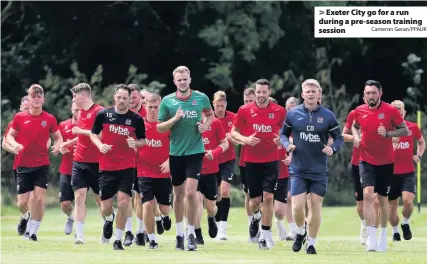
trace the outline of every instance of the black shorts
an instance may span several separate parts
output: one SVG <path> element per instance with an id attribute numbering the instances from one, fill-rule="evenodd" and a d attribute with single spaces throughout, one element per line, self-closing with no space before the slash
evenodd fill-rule
<path id="1" fill-rule="evenodd" d="M 388 197 L 389 200 L 394 200 L 398 198 L 402 195 L 402 192 L 409 192 L 415 194 L 416 192 L 416 183 L 415 172 L 411 172 L 413 173 L 397 174 L 393 175 L 391 182 L 390 191 Z"/>
<path id="2" fill-rule="evenodd" d="M 351 173 L 353 184 L 354 194 L 356 201 L 363 201 L 363 190 L 361 185 L 359 169 L 359 166 L 353 165 L 353 163 L 351 169 Z"/>
<path id="3" fill-rule="evenodd" d="M 278 179 L 279 169 L 279 165 L 278 161 L 271 161 L 273 162 L 259 163 L 254 163 L 246 162 L 246 181 L 247 179 L 249 197 L 252 198 L 262 196 L 263 192 L 274 193 L 274 189 L 276 185 Z"/>
<path id="4" fill-rule="evenodd" d="M 138 177 L 138 183 L 139 189 L 142 197 L 141 199 L 142 203 L 148 202 L 156 198 L 158 204 L 165 205 L 171 205 L 172 197 L 172 183 L 170 178 L 160 178 Z"/>
<path id="5" fill-rule="evenodd" d="M 246 167 L 244 166 L 239 166 L 240 172 L 241 182 L 243 189 L 245 193 L 248 193 L 248 188 L 246 178 Z"/>
<path id="6" fill-rule="evenodd" d="M 88 188 L 90 187 L 95 194 L 99 194 L 99 180 L 100 176 L 99 171 L 99 163 L 88 163 L 73 161 L 72 173 L 71 182 L 74 192 L 75 191 L 82 188 Z"/>
<path id="7" fill-rule="evenodd" d="M 287 203 L 288 189 L 288 178 L 284 178 L 282 179 L 278 179 L 277 183 L 275 187 L 274 194 L 274 200 L 276 200 L 283 203 Z"/>
<path id="8" fill-rule="evenodd" d="M 60 185 L 59 200 L 60 202 L 67 201 L 74 201 L 74 193 L 71 184 L 71 175 L 68 175 L 60 174 Z"/>
<path id="9" fill-rule="evenodd" d="M 16 178 L 17 194 L 24 194 L 33 191 L 35 186 L 42 188 L 47 189 L 48 185 L 48 179 L 47 181 L 49 170 L 49 165 L 42 166 L 30 168 L 26 167 L 17 167 L 17 176 Z"/>
<path id="10" fill-rule="evenodd" d="M 132 194 L 132 186 L 134 182 L 135 173 L 134 168 L 128 168 L 128 169 L 113 171 L 99 171 L 100 176 L 99 185 L 99 193 L 101 200 L 106 200 L 112 198 L 116 195 L 118 191 L 128 194 L 130 197 Z"/>
<path id="11" fill-rule="evenodd" d="M 218 163 L 219 169 L 219 176 L 221 180 L 227 182 L 231 184 L 233 180 L 234 176 L 234 172 L 235 160 L 230 160 L 223 163 L 219 164 Z M 220 184 L 220 183 L 221 182 L 217 183 Z"/>
<path id="12" fill-rule="evenodd" d="M 207 200 L 211 200 L 215 201 L 217 199 L 218 191 L 218 184 L 217 180 L 218 176 L 218 172 L 213 174 L 205 174 L 200 176 L 200 181 L 199 179 L 197 191 L 201 192 Z"/>
<path id="13" fill-rule="evenodd" d="M 135 176 L 134 181 L 132 187 L 132 191 L 136 193 L 140 194 L 139 183 L 139 181 L 137 175 L 137 170 L 135 167 Z"/>
<path id="14" fill-rule="evenodd" d="M 187 178 L 193 178 L 199 180 L 202 168 L 202 164 L 204 155 L 204 153 L 199 153 L 197 154 L 188 155 L 180 156 L 174 156 L 170 155 L 169 159 L 170 171 L 173 186 L 180 186 L 185 182 Z"/>
<path id="15" fill-rule="evenodd" d="M 370 186 L 374 186 L 374 192 L 382 196 L 388 196 L 389 189 L 393 175 L 394 165 L 393 163 L 389 164 L 381 165 L 373 165 L 364 161 L 360 161 L 359 171 L 360 175 L 361 184 L 362 188 Z"/>

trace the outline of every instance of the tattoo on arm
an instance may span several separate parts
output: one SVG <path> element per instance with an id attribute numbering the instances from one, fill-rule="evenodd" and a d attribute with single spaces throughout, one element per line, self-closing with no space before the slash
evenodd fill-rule
<path id="1" fill-rule="evenodd" d="M 386 135 L 388 136 L 386 137 L 400 137 L 409 135 L 409 130 L 405 122 L 402 122 L 402 123 L 396 126 L 394 131 L 387 131 Z"/>
<path id="2" fill-rule="evenodd" d="M 361 134 L 360 129 L 360 125 L 356 123 L 354 123 L 351 129 L 353 136 L 355 136 L 356 135 L 360 140 Z"/>

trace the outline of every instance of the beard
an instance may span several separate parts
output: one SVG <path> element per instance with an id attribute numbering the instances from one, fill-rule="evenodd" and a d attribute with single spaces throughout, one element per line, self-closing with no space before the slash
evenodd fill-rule
<path id="1" fill-rule="evenodd" d="M 376 99 L 368 99 L 367 101 L 369 106 L 371 106 L 371 107 L 376 105 L 378 103 L 379 99 L 375 100 Z"/>

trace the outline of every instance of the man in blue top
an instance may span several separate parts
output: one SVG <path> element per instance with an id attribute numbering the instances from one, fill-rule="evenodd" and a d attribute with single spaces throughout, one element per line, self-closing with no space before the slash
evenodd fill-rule
<path id="1" fill-rule="evenodd" d="M 318 102 L 321 89 L 320 84 L 315 79 L 307 79 L 302 84 L 302 96 L 304 103 L 291 109 L 286 116 L 284 124 L 280 132 L 280 138 L 281 142 L 288 153 L 292 152 L 292 159 L 289 170 L 291 178 L 292 210 L 297 227 L 297 235 L 294 240 L 293 251 L 298 253 L 306 239 L 307 234 L 304 223 L 305 218 L 304 213 L 305 205 L 307 201 L 310 212 L 308 221 L 309 237 L 308 245 L 306 251 L 307 254 L 317 254 L 314 246 L 317 234 L 319 230 L 321 221 L 321 209 L 324 196 L 327 190 L 328 175 L 327 172 L 327 156 L 331 156 L 341 148 L 344 142 L 343 137 L 335 116 L 331 111 L 321 106 Z M 327 146 L 329 135 L 333 138 L 333 145 Z M 293 134 L 293 145 L 289 141 L 289 137 Z M 307 200 L 307 193 L 311 193 L 311 199 Z"/>

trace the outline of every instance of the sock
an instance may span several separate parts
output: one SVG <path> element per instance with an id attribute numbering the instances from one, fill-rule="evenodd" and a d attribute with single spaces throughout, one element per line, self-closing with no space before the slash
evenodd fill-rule
<path id="1" fill-rule="evenodd" d="M 269 236 L 268 234 L 270 231 L 271 226 L 270 228 L 270 226 L 266 226 L 262 225 L 261 228 L 260 236 L 259 240 L 265 239 L 267 240 Z"/>
<path id="2" fill-rule="evenodd" d="M 156 243 L 156 238 L 154 233 L 152 234 L 148 234 L 148 237 L 150 241 L 155 241 Z"/>
<path id="3" fill-rule="evenodd" d="M 23 219 L 27 219 L 28 220 L 30 216 L 30 214 L 27 210 L 27 212 L 23 214 L 21 214 L 21 216 Z"/>
<path id="4" fill-rule="evenodd" d="M 69 215 L 68 218 L 70 221 L 74 221 L 74 217 L 71 213 L 70 217 Z"/>
<path id="5" fill-rule="evenodd" d="M 248 226 L 249 226 L 252 220 L 253 216 L 254 215 L 250 215 L 249 217 L 248 215 Z"/>
<path id="6" fill-rule="evenodd" d="M 364 219 L 362 220 L 361 221 L 362 225 L 366 228 L 366 220 Z"/>
<path id="7" fill-rule="evenodd" d="M 190 235 L 191 234 L 195 235 L 195 226 L 193 225 L 188 225 L 188 230 L 187 234 Z"/>
<path id="8" fill-rule="evenodd" d="M 188 222 L 187 217 L 184 216 L 184 226 L 187 227 L 188 226 Z"/>
<path id="9" fill-rule="evenodd" d="M 137 227 L 136 234 L 143 233 L 145 230 L 143 219 L 139 219 L 137 216 Z"/>
<path id="10" fill-rule="evenodd" d="M 262 225 L 261 228 L 263 230 L 270 230 L 271 227 L 270 226 L 266 226 Z"/>
<path id="11" fill-rule="evenodd" d="M 221 221 L 221 217 L 222 199 L 221 201 L 217 201 L 216 203 L 217 209 L 217 215 L 216 213 L 215 218 L 216 222 L 220 222 Z"/>
<path id="12" fill-rule="evenodd" d="M 116 233 L 116 240 L 117 240 L 121 241 L 122 239 L 123 234 L 124 230 L 123 230 L 116 228 L 115 235 Z"/>
<path id="13" fill-rule="evenodd" d="M 37 232 L 40 226 L 41 222 L 33 220 L 32 221 L 33 224 L 30 232 L 30 235 L 35 234 L 37 234 Z"/>
<path id="14" fill-rule="evenodd" d="M 132 217 L 128 217 L 126 221 L 125 230 L 128 231 L 132 232 Z"/>
<path id="15" fill-rule="evenodd" d="M 113 214 L 112 214 L 108 216 L 105 216 L 105 220 L 111 222 L 114 220 Z"/>
<path id="16" fill-rule="evenodd" d="M 83 238 L 83 232 L 84 226 L 84 222 L 76 222 L 76 237 L 78 237 Z"/>
<path id="17" fill-rule="evenodd" d="M 308 237 L 308 246 L 314 246 L 316 241 L 316 239 L 314 238 Z"/>
<path id="18" fill-rule="evenodd" d="M 221 207 L 222 208 L 218 208 L 218 211 L 220 211 L 220 221 L 227 221 L 228 219 L 229 212 L 231 204 L 230 198 L 222 198 Z"/>
<path id="19" fill-rule="evenodd" d="M 385 227 L 386 228 L 381 227 L 380 230 L 380 236 L 382 237 L 386 237 L 387 235 L 387 228 Z"/>
<path id="20" fill-rule="evenodd" d="M 183 237 L 184 235 L 184 222 L 179 222 L 177 223 L 176 224 L 176 235 L 179 236 Z"/>
<path id="21" fill-rule="evenodd" d="M 402 225 L 407 224 L 409 224 L 409 218 L 403 218 L 401 225 L 402 223 Z"/>
<path id="22" fill-rule="evenodd" d="M 368 234 L 368 236 L 371 236 L 376 237 L 377 229 L 375 226 L 367 226 Z"/>
<path id="23" fill-rule="evenodd" d="M 292 222 L 288 223 L 289 227 L 292 232 L 297 232 L 297 227 L 295 223 L 296 222 Z"/>
<path id="24" fill-rule="evenodd" d="M 33 225 L 33 220 L 29 219 L 27 225 L 26 231 L 24 231 L 30 233 Z"/>
<path id="25" fill-rule="evenodd" d="M 297 227 L 297 234 L 302 235 L 304 235 L 306 232 L 305 225 L 304 225 L 300 227 Z"/>
<path id="26" fill-rule="evenodd" d="M 398 226 L 394 226 L 392 227 L 393 233 L 399 233 L 398 228 Z"/>
<path id="27" fill-rule="evenodd" d="M 257 220 L 259 220 L 261 218 L 261 214 L 259 209 L 258 211 L 253 213 L 253 217 Z"/>
<path id="28" fill-rule="evenodd" d="M 162 220 L 161 216 L 155 216 L 155 221 L 161 221 Z"/>
<path id="29" fill-rule="evenodd" d="M 227 228 L 227 222 L 225 221 L 220 221 L 219 225 L 219 229 L 223 231 L 224 233 Z"/>
<path id="30" fill-rule="evenodd" d="M 200 227 L 195 229 L 195 233 L 197 238 L 202 238 L 202 231 Z"/>

